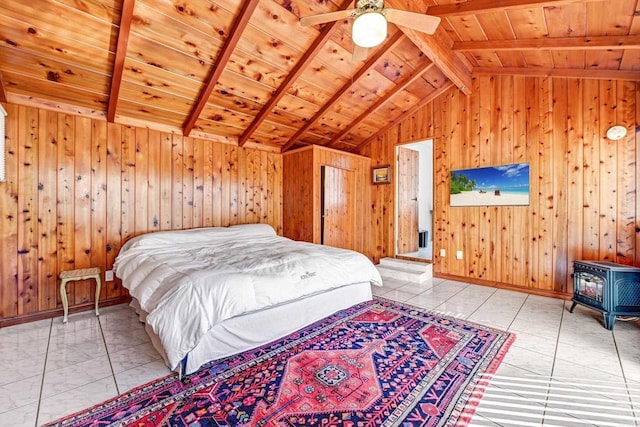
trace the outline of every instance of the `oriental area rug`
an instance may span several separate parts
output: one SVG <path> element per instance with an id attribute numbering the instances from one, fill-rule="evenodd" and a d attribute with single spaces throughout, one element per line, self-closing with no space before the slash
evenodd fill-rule
<path id="1" fill-rule="evenodd" d="M 284 338 L 256 349 L 210 363 L 181 380 L 174 374 L 137 388 L 99 405 L 50 424 L 60 426 L 93 426 L 114 425 L 137 426 L 346 426 L 463 426 L 469 423 L 487 382 L 481 376 L 494 373 L 515 338 L 512 334 L 378 298 L 343 310 Z"/>

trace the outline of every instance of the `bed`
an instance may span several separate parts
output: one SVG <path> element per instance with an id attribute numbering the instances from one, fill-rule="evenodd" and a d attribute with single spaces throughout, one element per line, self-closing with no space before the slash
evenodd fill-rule
<path id="1" fill-rule="evenodd" d="M 114 270 L 132 297 L 132 304 L 137 310 L 154 345 L 170 368 L 184 374 L 195 372 L 204 363 L 254 348 L 281 337 L 349 306 L 371 299 L 371 285 L 383 285 L 378 271 L 368 258 L 358 252 L 291 240 L 277 235 L 273 228 L 265 224 L 247 224 L 228 227 L 216 227 L 149 233 L 135 237 L 123 245 L 114 264 Z"/>

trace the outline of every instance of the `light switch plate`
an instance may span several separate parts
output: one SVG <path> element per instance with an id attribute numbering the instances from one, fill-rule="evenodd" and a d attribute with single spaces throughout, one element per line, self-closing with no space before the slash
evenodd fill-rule
<path id="1" fill-rule="evenodd" d="M 463 259 L 463 251 L 459 250 L 456 253 L 456 259 L 461 260 Z"/>
<path id="2" fill-rule="evenodd" d="M 446 255 L 446 250 L 444 249 L 440 249 L 440 257 L 445 257 Z"/>
<path id="3" fill-rule="evenodd" d="M 113 281 L 114 279 L 114 274 L 113 270 L 106 270 L 105 273 L 105 281 Z"/>

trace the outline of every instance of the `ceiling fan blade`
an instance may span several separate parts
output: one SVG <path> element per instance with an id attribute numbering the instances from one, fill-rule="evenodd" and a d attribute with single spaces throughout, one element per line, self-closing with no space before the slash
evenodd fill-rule
<path id="1" fill-rule="evenodd" d="M 300 24 L 304 26 L 308 26 L 320 24 L 345 19 L 350 17 L 352 13 L 356 9 L 346 9 L 348 10 L 343 10 L 315 15 L 307 16 L 300 18 Z"/>
<path id="2" fill-rule="evenodd" d="M 366 60 L 368 55 L 368 48 L 362 47 L 354 43 L 354 49 L 352 55 L 352 61 L 355 62 L 359 61 Z"/>
<path id="3" fill-rule="evenodd" d="M 385 9 L 388 22 L 416 30 L 428 34 L 433 34 L 436 30 L 441 21 L 440 17 L 400 10 L 387 8 Z"/>

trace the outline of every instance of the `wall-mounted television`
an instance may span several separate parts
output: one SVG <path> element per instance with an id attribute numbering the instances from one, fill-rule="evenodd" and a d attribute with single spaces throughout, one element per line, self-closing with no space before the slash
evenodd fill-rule
<path id="1" fill-rule="evenodd" d="M 529 163 L 518 163 L 514 164 L 468 169 L 452 170 L 450 174 L 450 206 L 517 206 L 521 205 L 528 206 L 530 202 L 529 183 Z"/>

